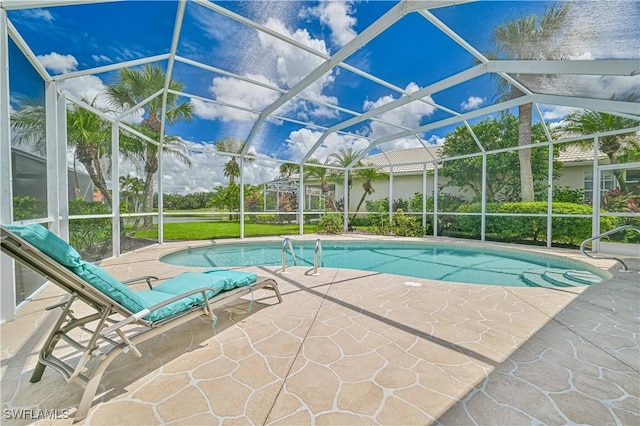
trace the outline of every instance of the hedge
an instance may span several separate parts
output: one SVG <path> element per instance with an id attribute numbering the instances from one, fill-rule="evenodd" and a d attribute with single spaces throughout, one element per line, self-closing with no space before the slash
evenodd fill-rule
<path id="1" fill-rule="evenodd" d="M 492 236 L 501 241 L 530 241 L 537 242 L 546 240 L 547 217 L 502 216 L 486 216 L 486 235 Z M 575 217 L 552 217 L 552 242 L 563 244 L 575 245 L 592 236 L 592 217 L 581 218 Z M 487 203 L 486 208 L 486 213 L 519 214 L 547 214 L 547 201 L 541 202 L 527 202 Z M 581 204 L 564 202 L 556 202 L 551 204 L 553 214 L 578 215 L 592 215 L 593 211 L 591 206 Z M 459 216 L 457 222 L 457 230 L 470 234 L 474 237 L 479 238 L 481 230 L 481 216 Z M 613 217 L 603 217 L 600 224 L 602 233 L 615 228 L 617 220 Z M 461 206 L 457 211 L 467 213 L 481 213 L 481 205 L 476 203 Z"/>

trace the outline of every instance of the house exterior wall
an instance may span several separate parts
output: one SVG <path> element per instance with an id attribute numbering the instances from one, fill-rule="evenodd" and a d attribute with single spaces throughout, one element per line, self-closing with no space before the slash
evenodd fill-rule
<path id="1" fill-rule="evenodd" d="M 575 189 L 584 189 L 584 175 L 592 170 L 592 165 L 588 163 L 579 163 L 577 164 L 565 164 L 561 170 L 558 178 L 554 180 L 554 186 L 561 187 L 569 187 Z M 417 192 L 422 193 L 422 173 L 393 175 L 393 200 L 401 199 L 408 200 Z M 445 177 L 439 177 L 438 186 L 441 188 L 441 192 L 461 197 L 469 201 L 475 196 L 471 191 L 448 186 L 449 179 Z M 365 198 L 364 201 L 382 199 L 390 196 L 390 180 L 380 180 L 373 183 L 375 192 Z M 362 182 L 355 180 L 350 194 L 349 211 L 355 211 L 363 193 Z M 427 196 L 433 195 L 433 174 L 431 171 L 427 176 Z M 336 199 L 340 201 L 344 196 L 343 186 L 336 184 L 335 189 Z M 362 205 L 360 211 L 366 211 L 366 204 Z"/>

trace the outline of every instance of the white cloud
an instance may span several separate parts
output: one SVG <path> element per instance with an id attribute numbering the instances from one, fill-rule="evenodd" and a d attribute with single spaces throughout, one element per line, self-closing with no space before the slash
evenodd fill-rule
<path id="1" fill-rule="evenodd" d="M 211 149 L 211 145 L 204 145 L 187 141 L 183 141 L 189 153 L 189 157 L 192 163 L 190 167 L 169 156 L 163 157 L 163 193 L 189 193 L 205 191 L 211 191 L 214 187 L 228 182 L 228 178 L 224 176 L 224 165 L 230 158 L 215 154 Z M 244 182 L 252 184 L 257 184 L 273 180 L 279 173 L 279 168 L 274 161 L 257 160 L 250 162 L 245 162 L 244 171 Z"/>
<path id="2" fill-rule="evenodd" d="M 422 119 L 430 116 L 435 112 L 435 107 L 424 102 L 414 101 L 379 115 L 375 117 L 393 124 L 411 129 L 419 127 Z M 372 121 L 364 132 L 365 135 L 376 139 L 397 133 L 402 132 L 402 128 Z M 414 136 L 409 138 L 401 139 L 384 144 L 389 149 L 402 149 L 416 146 L 417 141 Z M 387 95 L 379 98 L 374 101 L 365 100 L 363 107 L 363 111 L 368 111 L 386 104 L 396 99 L 391 95 Z M 406 92 L 413 93 L 421 88 L 415 83 L 411 82 L 406 88 Z M 426 96 L 424 100 L 432 101 L 431 96 Z"/>
<path id="3" fill-rule="evenodd" d="M 286 88 L 291 88 L 321 64 L 324 60 L 317 56 L 311 54 L 266 34 L 260 33 L 259 38 L 263 51 L 263 57 L 267 57 L 275 63 L 275 69 L 279 83 Z M 282 21 L 270 17 L 265 24 L 269 28 L 329 56 L 329 52 L 324 40 L 312 38 L 306 29 L 289 30 Z M 329 72 L 319 78 L 300 93 L 304 96 L 332 104 L 338 104 L 338 98 L 326 95 L 322 92 L 334 82 L 335 76 L 333 72 Z M 317 116 L 335 116 L 334 112 L 324 107 L 306 104 L 299 100 L 292 100 L 289 106 L 288 110 L 302 109 L 300 117 L 305 118 Z"/>
<path id="4" fill-rule="evenodd" d="M 313 157 L 323 163 L 329 155 L 336 152 L 341 148 L 351 147 L 355 150 L 361 150 L 369 147 L 369 141 L 363 138 L 359 138 L 352 136 L 333 133 L 328 136 L 320 147 L 314 152 Z M 288 146 L 287 151 L 291 160 L 297 161 L 303 158 L 324 132 L 316 131 L 306 128 L 301 129 L 291 132 L 287 141 Z"/>
<path id="5" fill-rule="evenodd" d="M 468 111 L 474 109 L 478 107 L 484 103 L 486 99 L 481 97 L 475 96 L 470 96 L 467 100 L 462 102 L 460 105 L 462 111 Z"/>
<path id="6" fill-rule="evenodd" d="M 212 80 L 212 84 L 208 89 L 216 100 L 230 104 L 260 111 L 275 101 L 280 95 L 280 93 L 270 89 L 252 84 L 241 80 L 229 77 L 217 77 Z M 201 118 L 214 120 L 219 119 L 223 121 L 253 121 L 258 117 L 254 114 L 249 112 L 223 106 L 198 100 L 199 99 L 192 99 L 195 109 L 195 114 Z M 270 81 L 265 77 L 261 75 L 246 74 L 245 77 L 267 84 L 275 86 L 274 82 Z"/>
<path id="7" fill-rule="evenodd" d="M 425 142 L 429 145 L 435 145 L 440 146 L 444 144 L 446 139 L 446 138 L 438 136 L 439 135 L 433 135 Z"/>
<path id="8" fill-rule="evenodd" d="M 357 21 L 355 17 L 351 16 L 352 10 L 352 2 L 338 1 L 323 1 L 316 7 L 309 10 L 310 14 L 319 18 L 321 23 L 330 29 L 332 41 L 335 45 L 341 47 L 345 45 L 354 38 L 357 34 L 354 28 Z"/>
<path id="9" fill-rule="evenodd" d="M 38 55 L 37 58 L 43 67 L 56 73 L 65 73 L 75 71 L 78 63 L 75 57 L 71 55 L 62 55 L 56 52 L 52 52 L 46 55 Z"/>
<path id="10" fill-rule="evenodd" d="M 108 56 L 104 55 L 94 55 L 96 54 L 92 55 L 92 59 L 97 63 L 110 63 L 113 61 Z"/>
<path id="11" fill-rule="evenodd" d="M 22 16 L 28 18 L 33 19 L 44 20 L 51 23 L 54 19 L 52 15 L 49 11 L 41 9 L 29 9 L 27 10 L 23 10 L 20 12 Z"/>
<path id="12" fill-rule="evenodd" d="M 562 119 L 576 110 L 575 108 L 571 107 L 556 105 L 541 105 L 540 107 L 543 117 L 545 121 L 554 121 L 560 119 Z"/>

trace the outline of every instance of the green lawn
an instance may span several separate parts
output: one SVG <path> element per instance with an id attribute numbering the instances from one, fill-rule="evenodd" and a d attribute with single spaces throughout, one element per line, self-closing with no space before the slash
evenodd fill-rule
<path id="1" fill-rule="evenodd" d="M 239 238 L 240 234 L 240 222 L 217 221 L 215 222 L 200 222 L 166 223 L 164 226 L 164 240 L 202 240 L 226 238 Z M 267 236 L 289 234 L 298 234 L 300 227 L 296 224 L 261 224 L 245 223 L 245 237 Z M 153 229 L 149 230 L 140 230 L 136 232 L 135 237 L 138 238 L 157 239 L 157 226 Z M 317 232 L 317 224 L 304 225 L 304 232 L 309 234 Z"/>

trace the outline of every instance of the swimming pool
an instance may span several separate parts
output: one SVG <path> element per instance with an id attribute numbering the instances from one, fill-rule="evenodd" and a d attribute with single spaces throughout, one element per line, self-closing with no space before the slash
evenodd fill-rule
<path id="1" fill-rule="evenodd" d="M 521 251 L 479 247 L 463 247 L 459 245 L 410 242 L 380 242 L 322 241 L 325 267 L 364 270 L 430 279 L 468 283 L 510 286 L 567 287 L 594 284 L 608 278 L 605 273 L 580 262 L 576 262 L 549 255 Z M 277 266 L 282 263 L 282 242 L 253 242 L 224 244 L 188 249 L 166 255 L 161 258 L 162 262 L 176 265 L 202 267 Z M 293 246 L 298 266 L 313 267 L 314 241 L 295 241 Z M 287 266 L 293 266 L 291 255 L 287 253 Z"/>

